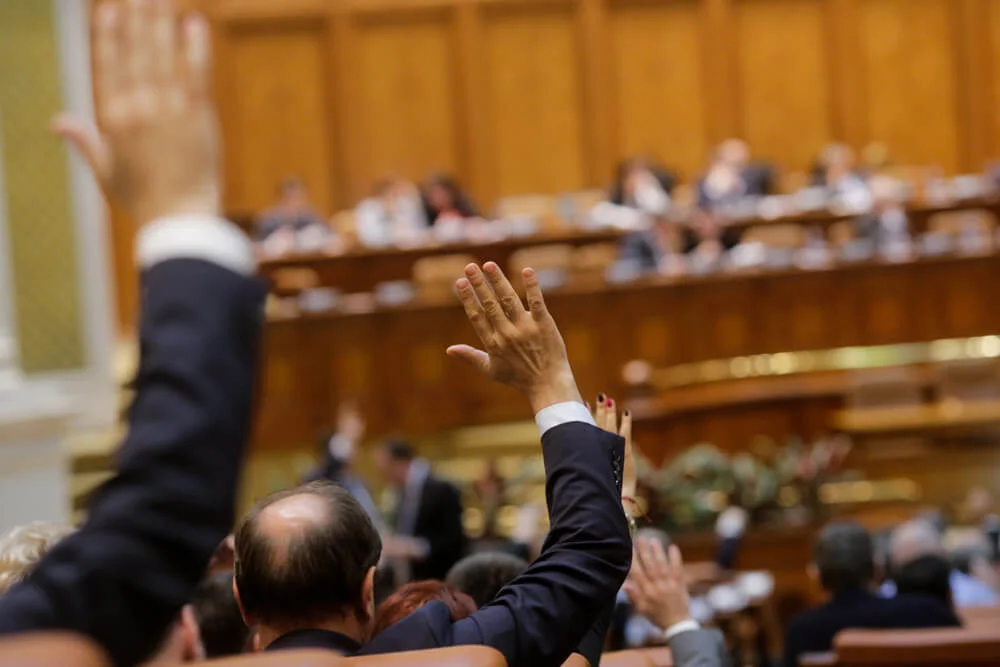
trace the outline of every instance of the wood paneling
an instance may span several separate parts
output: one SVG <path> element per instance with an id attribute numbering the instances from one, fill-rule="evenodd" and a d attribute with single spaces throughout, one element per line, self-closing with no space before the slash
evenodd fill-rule
<path id="1" fill-rule="evenodd" d="M 611 33 L 610 46 L 617 107 L 617 157 L 649 153 L 691 176 L 704 166 L 709 147 L 706 107 L 704 71 L 701 62 L 702 36 L 699 4 L 693 0 L 665 3 L 626 3 L 613 5 L 610 13 Z"/>
<path id="2" fill-rule="evenodd" d="M 863 76 L 865 81 L 868 138 L 883 140 L 890 146 L 897 161 L 903 164 L 938 164 L 950 171 L 960 168 L 958 77 L 953 8 L 960 4 L 947 0 L 860 0 L 860 10 Z"/>
<path id="3" fill-rule="evenodd" d="M 354 59 L 360 92 L 358 100 L 361 140 L 366 164 L 358 165 L 369 182 L 391 173 L 417 181 L 434 170 L 461 172 L 458 147 L 456 107 L 458 98 L 455 89 L 456 57 L 453 25 L 449 13 L 436 11 L 417 15 L 405 14 L 397 18 L 362 20 L 357 39 L 358 51 Z"/>
<path id="4" fill-rule="evenodd" d="M 453 170 L 487 212 L 498 195 L 548 193 L 607 185 L 615 160 L 636 153 L 652 154 L 690 178 L 704 167 L 706 151 L 718 140 L 737 134 L 748 139 L 755 155 L 795 170 L 807 166 L 826 140 L 842 140 L 860 148 L 869 140 L 885 140 L 898 164 L 941 164 L 949 173 L 975 169 L 1000 152 L 1000 0 L 287 0 L 189 0 L 206 11 L 214 23 L 218 98 L 225 141 L 226 205 L 231 210 L 247 212 L 270 204 L 277 181 L 291 173 L 304 175 L 323 213 L 352 206 L 383 173 L 419 178 L 432 169 Z M 128 230 L 117 230 L 117 280 L 135 281 Z M 134 321 L 134 300 L 121 289 L 121 322 Z"/>
<path id="5" fill-rule="evenodd" d="M 332 147 L 330 133 L 333 110 L 327 99 L 328 51 L 323 24 L 295 21 L 235 26 L 225 35 L 228 77 L 220 94 L 225 132 L 229 190 L 225 196 L 229 209 L 254 211 L 267 206 L 273 201 L 276 185 L 287 175 L 299 175 L 305 180 L 320 211 L 330 213 L 336 193 L 331 156 Z"/>
<path id="6" fill-rule="evenodd" d="M 486 97 L 484 101 L 489 113 L 490 152 L 493 157 L 491 190 L 497 196 L 537 192 L 556 192 L 581 188 L 585 185 L 582 98 L 580 67 L 580 50 L 572 5 L 527 5 L 486 11 L 484 33 Z"/>
<path id="7" fill-rule="evenodd" d="M 820 147 L 832 138 L 830 101 L 828 86 L 830 79 L 826 59 L 823 0 L 735 0 L 737 96 L 740 122 L 739 132 L 761 156 L 791 168 L 804 169 L 810 165 Z M 787 141 L 794 134 L 795 141 Z"/>

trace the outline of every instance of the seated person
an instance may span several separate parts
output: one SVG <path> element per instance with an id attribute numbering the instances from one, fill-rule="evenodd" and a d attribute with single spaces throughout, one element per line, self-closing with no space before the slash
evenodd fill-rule
<path id="1" fill-rule="evenodd" d="M 785 667 L 797 667 L 801 654 L 831 651 L 836 633 L 849 628 L 870 629 L 948 627 L 958 627 L 960 623 L 952 610 L 934 598 L 921 595 L 909 595 L 888 599 L 877 597 L 873 591 L 876 576 L 873 539 L 865 528 L 853 522 L 835 522 L 824 527 L 816 541 L 810 573 L 830 596 L 829 602 L 794 616 L 787 629 L 784 656 Z"/>
<path id="2" fill-rule="evenodd" d="M 310 204 L 308 193 L 305 183 L 299 177 L 290 177 L 281 182 L 278 188 L 278 201 L 259 215 L 256 222 L 256 240 L 272 248 L 277 253 L 301 246 L 318 246 L 328 241 L 332 235 L 332 231 Z"/>
<path id="3" fill-rule="evenodd" d="M 916 519 L 897 527 L 893 532 L 890 540 L 889 565 L 891 575 L 902 570 L 909 563 L 925 556 L 935 556 L 944 557 L 946 553 L 943 544 L 943 538 L 938 528 L 925 519 Z M 949 583 L 951 591 L 951 599 L 956 607 L 981 606 L 996 605 L 1000 599 L 995 591 L 989 585 L 961 572 L 960 570 L 952 568 L 949 573 Z M 895 582 L 890 580 L 884 583 L 879 591 L 885 597 L 895 596 L 897 589 Z"/>
<path id="4" fill-rule="evenodd" d="M 198 586 L 190 603 L 198 629 L 205 658 L 218 658 L 242 654 L 249 649 L 252 633 L 243 621 L 238 604 L 233 593 L 233 572 L 229 571 L 209 575 Z"/>
<path id="5" fill-rule="evenodd" d="M 872 206 L 872 197 L 864 175 L 856 169 L 854 152 L 849 146 L 839 143 L 831 143 L 824 148 L 813 171 L 813 184 L 826 188 L 829 197 L 853 211 L 866 211 Z"/>
<path id="6" fill-rule="evenodd" d="M 951 564 L 946 558 L 940 555 L 925 555 L 910 561 L 894 572 L 894 581 L 898 595 L 918 594 L 932 597 L 938 600 L 950 609 L 954 609 L 949 579 Z"/>
<path id="7" fill-rule="evenodd" d="M 433 226 L 445 221 L 461 220 L 478 217 L 479 213 L 469 197 L 461 188 L 455 179 L 446 173 L 434 174 L 427 178 L 423 186 L 422 191 L 425 213 L 425 219 Z"/>
<path id="8" fill-rule="evenodd" d="M 679 223 L 663 215 L 655 217 L 653 226 L 647 230 L 630 232 L 623 237 L 619 249 L 619 259 L 634 263 L 637 269 L 643 273 L 659 272 L 670 275 L 671 269 L 678 266 L 678 260 L 683 244 L 687 242 L 687 236 L 690 232 L 686 229 L 682 229 Z"/>
<path id="9" fill-rule="evenodd" d="M 874 176 L 870 183 L 870 211 L 855 219 L 854 228 L 856 238 L 870 241 L 877 247 L 886 247 L 893 243 L 909 240 L 908 217 L 902 199 L 899 195 L 899 183 L 888 176 Z"/>
<path id="10" fill-rule="evenodd" d="M 481 607 L 491 601 L 504 586 L 523 572 L 528 566 L 527 561 L 512 554 L 501 552 L 482 552 L 465 557 L 453 566 L 447 575 L 446 583 L 469 596 L 475 603 L 477 607 Z"/>
<path id="11" fill-rule="evenodd" d="M 412 245 L 418 242 L 429 225 L 419 189 L 411 181 L 395 178 L 385 178 L 377 184 L 371 197 L 362 200 L 355 208 L 356 230 L 359 241 L 364 245 L 370 247 L 382 247 L 396 245 Z"/>
<path id="12" fill-rule="evenodd" d="M 750 162 L 749 148 L 743 140 L 732 138 L 721 143 L 715 150 L 712 162 L 703 178 L 698 183 L 698 205 L 703 208 L 729 205 L 747 197 L 760 197 L 770 193 L 773 176 L 771 168 L 764 164 L 754 164 Z"/>
<path id="13" fill-rule="evenodd" d="M 664 168 L 656 166 L 642 158 L 631 158 L 620 163 L 616 169 L 615 182 L 609 193 L 608 201 L 612 204 L 637 209 L 650 215 L 659 216 L 664 214 L 670 206 L 670 194 L 676 184 L 676 177 Z"/>
<path id="14" fill-rule="evenodd" d="M 471 616 L 478 608 L 472 598 L 448 584 L 437 580 L 424 580 L 405 584 L 387 598 L 377 609 L 371 632 L 372 636 L 376 636 L 390 626 L 400 621 L 429 602 L 435 600 L 442 602 L 449 608 L 451 621 L 455 622 Z"/>
<path id="15" fill-rule="evenodd" d="M 0 596 L 17 583 L 25 579 L 39 561 L 62 539 L 76 530 L 72 527 L 63 524 L 44 522 L 34 522 L 13 528 L 0 538 Z"/>

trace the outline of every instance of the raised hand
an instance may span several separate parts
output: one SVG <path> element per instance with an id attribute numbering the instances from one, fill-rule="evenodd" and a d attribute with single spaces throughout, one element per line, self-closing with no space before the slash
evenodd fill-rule
<path id="1" fill-rule="evenodd" d="M 582 402 L 569 363 L 564 342 L 552 317 L 548 312 L 534 269 L 526 268 L 522 274 L 528 305 L 527 309 L 499 267 L 494 262 L 487 262 L 482 268 L 472 263 L 465 268 L 465 277 L 456 281 L 456 289 L 469 320 L 480 339 L 484 350 L 465 345 L 453 345 L 446 350 L 450 356 L 464 360 L 493 379 L 513 387 L 526 396 L 535 412 L 557 403 L 571 401 Z"/>
<path id="2" fill-rule="evenodd" d="M 53 122 L 53 130 L 68 141 L 84 158 L 107 196 L 125 206 L 139 225 L 168 215 L 189 214 L 218 214 L 220 203 L 219 142 L 217 120 L 210 90 L 211 70 L 210 41 L 206 19 L 195 14 L 184 19 L 179 31 L 172 0 L 133 0 L 128 3 L 106 2 L 98 7 L 93 39 L 97 118 L 101 132 L 81 119 L 63 114 Z"/>
<path id="3" fill-rule="evenodd" d="M 597 401 L 597 406 L 594 412 L 595 422 L 598 427 L 621 436 L 625 441 L 625 449 L 622 476 L 622 491 L 623 503 L 627 498 L 629 503 L 634 503 L 637 487 L 637 471 L 633 454 L 632 431 L 632 415 L 628 409 L 623 410 L 620 424 L 619 424 L 615 401 L 603 394 L 599 394 Z M 635 508 L 630 506 L 629 513 L 633 512 Z"/>
<path id="4" fill-rule="evenodd" d="M 631 570 L 625 585 L 625 589 L 637 610 L 660 627 L 665 630 L 678 623 L 690 619 L 690 603 L 684 575 L 683 563 L 680 551 L 676 545 L 671 545 L 667 554 L 658 540 L 640 538 L 636 547 Z"/>

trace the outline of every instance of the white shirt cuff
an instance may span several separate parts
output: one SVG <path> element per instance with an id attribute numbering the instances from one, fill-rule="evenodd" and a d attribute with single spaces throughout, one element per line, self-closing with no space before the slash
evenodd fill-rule
<path id="1" fill-rule="evenodd" d="M 663 634 L 664 639 L 668 641 L 674 637 L 682 633 L 694 630 L 699 630 L 700 626 L 697 621 L 690 619 L 686 619 L 675 624 L 666 629 Z"/>
<path id="2" fill-rule="evenodd" d="M 545 407 L 535 415 L 535 420 L 542 436 L 552 428 L 570 422 L 581 422 L 596 426 L 596 422 L 584 404 L 577 402 L 562 402 Z"/>
<path id="3" fill-rule="evenodd" d="M 139 232 L 136 243 L 136 257 L 138 266 L 144 270 L 167 260 L 183 258 L 197 259 L 214 263 L 241 274 L 249 275 L 255 272 L 256 262 L 252 244 L 239 227 L 224 218 L 212 215 L 179 215 L 160 218 L 144 226 Z"/>

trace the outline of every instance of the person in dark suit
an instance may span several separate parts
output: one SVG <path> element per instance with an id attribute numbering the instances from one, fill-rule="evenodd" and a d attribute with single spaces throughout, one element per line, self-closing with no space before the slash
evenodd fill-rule
<path id="1" fill-rule="evenodd" d="M 462 522 L 461 492 L 452 484 L 431 475 L 428 461 L 416 457 L 412 448 L 405 442 L 392 441 L 382 444 L 376 454 L 377 465 L 383 478 L 398 493 L 398 502 L 395 514 L 395 532 L 386 545 L 387 555 L 398 558 L 397 580 L 403 582 L 413 580 L 444 579 L 451 567 L 464 555 L 466 543 Z"/>
<path id="2" fill-rule="evenodd" d="M 961 625 L 953 611 L 940 601 L 925 595 L 903 595 L 890 599 L 877 597 L 873 591 L 875 573 L 873 540 L 867 530 L 855 523 L 843 522 L 829 524 L 822 530 L 815 545 L 813 571 L 831 597 L 827 603 L 796 616 L 788 626 L 783 663 L 788 667 L 797 667 L 800 656 L 805 653 L 830 651 L 836 634 L 842 630 L 852 628 L 878 629 L 889 628 L 901 629 L 908 628 L 955 627 Z"/>
<path id="3" fill-rule="evenodd" d="M 323 647 L 347 654 L 368 654 L 472 644 L 491 646 L 503 654 L 509 667 L 559 665 L 576 649 L 592 664 L 598 664 L 601 645 L 601 620 L 610 609 L 632 561 L 629 527 L 621 502 L 625 439 L 601 428 L 583 404 L 568 361 L 563 340 L 546 306 L 534 270 L 524 270 L 528 309 L 494 262 L 483 266 L 470 265 L 455 286 L 467 315 L 487 350 L 461 345 L 447 349 L 450 356 L 465 360 L 487 376 L 514 387 L 528 398 L 540 430 L 551 528 L 541 554 L 526 571 L 471 617 L 453 622 L 447 604 L 430 602 L 374 638 L 368 638 L 373 614 L 375 567 L 381 555 L 381 541 L 358 502 L 336 486 L 310 487 L 263 501 L 242 520 L 236 532 L 236 589 L 248 624 L 258 626 L 262 646 L 269 650 L 297 647 Z"/>
<path id="4" fill-rule="evenodd" d="M 767 196 L 773 189 L 773 170 L 768 164 L 751 162 L 749 148 L 744 140 L 733 138 L 724 141 L 715 149 L 711 164 L 704 176 L 698 181 L 697 190 L 699 208 L 715 208 L 733 204 L 744 198 Z"/>
<path id="5" fill-rule="evenodd" d="M 635 157 L 620 162 L 615 171 L 615 179 L 609 191 L 608 200 L 611 204 L 637 209 L 652 215 L 663 215 L 670 205 L 670 196 L 676 186 L 677 178 L 675 174 L 663 167 L 657 165 L 642 157 Z"/>
<path id="6" fill-rule="evenodd" d="M 185 19 L 182 36 L 177 34 L 177 16 L 169 2 L 101 3 L 94 37 L 97 110 L 103 135 L 75 119 L 59 119 L 55 129 L 82 153 L 107 193 L 126 207 L 140 227 L 137 238 L 137 255 L 142 274 L 139 368 L 127 434 L 118 455 L 117 473 L 94 495 L 87 522 L 56 545 L 25 580 L 0 598 L 0 634 L 60 629 L 85 635 L 101 646 L 115 665 L 134 665 L 150 656 L 200 581 L 212 555 L 231 527 L 236 484 L 248 435 L 265 289 L 254 277 L 253 247 L 235 225 L 219 217 L 218 133 L 209 88 L 211 72 L 207 21 L 197 16 Z"/>

